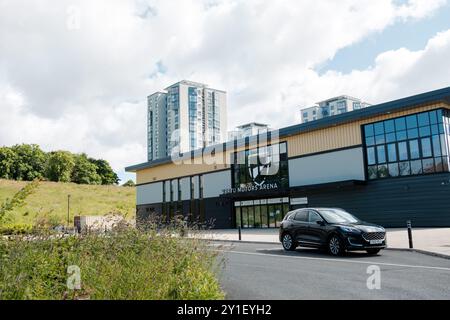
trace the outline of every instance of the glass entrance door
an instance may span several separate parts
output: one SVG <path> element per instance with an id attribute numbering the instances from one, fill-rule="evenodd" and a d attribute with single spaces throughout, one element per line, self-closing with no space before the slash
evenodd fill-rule
<path id="1" fill-rule="evenodd" d="M 245 228 L 249 228 L 248 210 L 248 207 L 241 207 L 242 219 L 242 227 Z"/>
<path id="2" fill-rule="evenodd" d="M 276 228 L 280 226 L 283 218 L 289 210 L 289 198 L 278 198 L 274 199 L 267 199 L 251 201 L 235 202 L 235 215 L 236 227 L 249 228 Z"/>

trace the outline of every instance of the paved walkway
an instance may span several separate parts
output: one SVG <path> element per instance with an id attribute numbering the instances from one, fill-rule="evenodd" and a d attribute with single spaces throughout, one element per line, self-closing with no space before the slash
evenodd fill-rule
<path id="1" fill-rule="evenodd" d="M 414 248 L 417 249 L 436 253 L 450 256 L 450 228 L 418 228 L 413 230 L 413 240 Z M 242 241 L 261 242 L 267 242 L 278 243 L 278 229 L 246 229 L 242 231 Z M 387 229 L 388 247 L 391 248 L 407 249 L 409 246 L 407 231 L 406 229 Z M 227 240 L 238 241 L 238 230 L 212 230 L 210 231 L 205 231 L 200 233 L 199 236 L 206 239 L 223 240 Z"/>

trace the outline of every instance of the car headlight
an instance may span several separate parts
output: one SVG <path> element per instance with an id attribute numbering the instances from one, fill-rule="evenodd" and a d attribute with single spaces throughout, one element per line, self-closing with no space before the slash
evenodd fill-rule
<path id="1" fill-rule="evenodd" d="M 349 233 L 360 233 L 360 230 L 356 228 L 344 226 L 339 227 L 342 229 L 340 230 L 342 230 Z"/>

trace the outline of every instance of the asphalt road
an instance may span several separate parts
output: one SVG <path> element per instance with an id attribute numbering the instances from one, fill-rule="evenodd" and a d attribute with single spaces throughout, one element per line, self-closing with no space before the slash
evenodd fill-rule
<path id="1" fill-rule="evenodd" d="M 212 243 L 213 250 L 219 250 L 223 259 L 223 265 L 219 277 L 223 289 L 227 294 L 227 299 L 267 299 L 271 300 L 288 299 L 300 300 L 309 299 L 450 299 L 450 260 L 412 252 L 384 250 L 378 256 L 371 256 L 364 253 L 350 253 L 343 257 L 335 258 L 317 250 L 301 248 L 294 252 L 285 252 L 280 245 L 256 244 L 244 244 Z M 374 273 L 368 274 L 368 269 L 372 266 L 378 266 L 380 271 L 380 289 L 368 289 L 367 280 Z M 377 281 L 370 281 L 371 286 L 376 285 Z"/>

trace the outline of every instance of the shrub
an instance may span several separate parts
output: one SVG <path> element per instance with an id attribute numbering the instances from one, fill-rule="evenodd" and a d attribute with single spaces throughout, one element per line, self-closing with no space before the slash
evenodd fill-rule
<path id="1" fill-rule="evenodd" d="M 33 180 L 35 181 L 29 183 L 15 194 L 12 199 L 7 199 L 0 207 L 0 222 L 2 222 L 2 220 L 5 216 L 7 214 L 12 211 L 25 205 L 25 201 L 29 195 L 33 194 L 35 191 L 39 186 L 39 180 Z"/>
<path id="2" fill-rule="evenodd" d="M 0 235 L 23 235 L 32 233 L 34 227 L 30 224 L 7 224 L 5 225 L 0 225 Z"/>
<path id="3" fill-rule="evenodd" d="M 173 237 L 173 230 L 158 232 L 154 230 L 143 232 L 127 228 L 105 235 L 88 234 L 84 236 L 59 238 L 52 236 L 46 236 L 30 239 L 13 238 L 12 240 L 0 240 L 0 299 L 42 299 L 46 300 L 63 299 L 125 299 L 129 300 L 154 299 L 220 299 L 224 297 L 214 273 L 217 256 L 207 248 L 204 241 Z M 81 290 L 71 291 L 66 286 L 68 268 L 73 264 L 81 269 Z"/>

